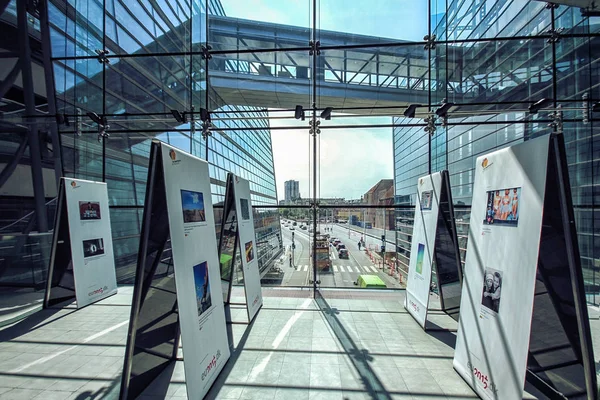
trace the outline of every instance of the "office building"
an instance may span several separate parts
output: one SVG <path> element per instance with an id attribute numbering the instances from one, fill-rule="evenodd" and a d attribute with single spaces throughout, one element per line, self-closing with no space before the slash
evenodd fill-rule
<path id="1" fill-rule="evenodd" d="M 300 197 L 299 186 L 299 181 L 291 180 L 289 180 L 284 182 L 285 188 L 285 203 L 290 204 L 296 200 L 301 198 Z"/>

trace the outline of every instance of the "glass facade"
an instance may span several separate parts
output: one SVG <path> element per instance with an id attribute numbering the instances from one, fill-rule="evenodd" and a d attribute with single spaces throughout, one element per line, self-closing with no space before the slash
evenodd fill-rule
<path id="1" fill-rule="evenodd" d="M 60 126 L 65 176 L 108 182 L 118 282 L 132 282 L 137 255 L 141 220 L 143 209 L 150 143 L 154 138 L 163 141 L 208 161 L 213 202 L 217 207 L 223 202 L 227 172 L 232 172 L 250 181 L 253 204 L 260 206 L 276 205 L 277 199 L 270 131 L 266 111 L 257 107 L 226 102 L 213 88 L 207 86 L 209 60 L 205 57 L 207 15 L 225 16 L 222 4 L 217 1 L 91 1 L 49 1 L 49 16 L 57 105 L 57 111 L 71 116 L 72 124 Z M 258 245 L 257 254 L 261 268 L 266 268 L 281 251 L 279 223 L 275 213 L 268 209 L 257 209 L 255 213 Z M 106 139 L 99 139 L 96 125 L 86 116 L 89 112 L 105 116 L 110 127 Z M 212 124 L 209 135 L 205 137 L 198 112 L 202 108 L 210 108 Z M 170 111 L 187 112 L 187 121 L 177 121 Z M 217 231 L 220 226 L 220 213 L 217 212 Z M 220 63 L 216 56 L 209 63 Z M 106 57 L 98 56 L 104 49 Z M 229 68 L 233 63 L 223 60 Z"/>
<path id="2" fill-rule="evenodd" d="M 463 258 L 465 253 L 476 156 L 551 132 L 552 115 L 547 109 L 531 115 L 527 107 L 544 97 L 563 109 L 561 129 L 565 136 L 580 249 L 590 303 L 597 303 L 600 238 L 596 232 L 599 152 L 596 115 L 589 110 L 600 99 L 596 45 L 600 28 L 597 17 L 583 17 L 579 9 L 525 0 L 418 1 L 406 8 L 391 0 L 349 3 L 340 0 L 262 1 L 218 0 L 49 0 L 48 10 L 57 112 L 69 116 L 70 124 L 59 124 L 64 175 L 103 181 L 108 183 L 119 282 L 131 282 L 143 209 L 150 140 L 159 139 L 208 161 L 218 224 L 227 171 L 250 180 L 262 272 L 274 266 L 269 283 L 297 286 L 350 286 L 373 266 L 392 287 L 402 287 L 409 260 L 417 177 L 436 171 L 449 169 Z M 321 231 L 336 220 L 350 224 L 334 226 L 331 235 L 346 239 L 352 258 L 347 263 L 332 253 L 332 271 L 317 271 L 312 255 L 316 245 L 311 231 Z M 365 247 L 377 253 L 386 245 L 383 258 L 365 257 L 354 249 L 361 237 L 368 237 Z M 283 202 L 285 181 L 298 182 L 299 199 Z M 104 138 L 88 112 L 104 117 L 109 127 Z M 444 102 L 453 103 L 446 118 L 436 117 L 434 111 Z M 16 14 L 16 0 L 12 0 L 2 18 Z M 281 225 L 279 215 L 305 226 L 291 231 L 292 221 Z M 415 115 L 402 116 L 409 104 L 419 104 Z M 200 119 L 202 109 L 210 111 L 210 125 Z M 41 28 L 33 17 L 30 23 L 35 35 Z M 291 254 L 293 271 L 282 267 Z"/>
<path id="3" fill-rule="evenodd" d="M 529 105 L 543 98 L 552 100 L 552 105 L 564 108 L 562 129 L 565 139 L 580 251 L 589 302 L 598 304 L 600 237 L 595 223 L 598 219 L 598 179 L 596 175 L 600 154 L 596 123 L 589 115 L 590 104 L 599 100 L 597 89 L 592 83 L 596 81 L 597 67 L 595 62 L 597 18 L 583 18 L 579 9 L 565 6 L 551 7 L 542 2 L 514 1 L 462 1 L 431 1 L 430 28 L 437 41 L 430 53 L 432 79 L 429 87 L 430 109 L 435 109 L 445 100 L 455 104 L 445 121 L 438 117 L 434 134 L 429 139 L 422 127 L 406 126 L 415 120 L 394 116 L 395 191 L 398 204 L 415 204 L 416 178 L 443 169 L 449 169 L 459 229 L 463 259 L 466 240 L 476 157 L 480 155 L 554 131 L 551 112 L 528 113 Z M 410 228 L 404 211 L 397 211 L 399 253 L 410 253 Z"/>

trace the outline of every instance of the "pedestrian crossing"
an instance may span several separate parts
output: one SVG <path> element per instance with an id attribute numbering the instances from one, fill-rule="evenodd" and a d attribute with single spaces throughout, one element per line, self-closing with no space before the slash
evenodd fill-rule
<path id="1" fill-rule="evenodd" d="M 369 266 L 353 266 L 333 265 L 333 272 L 336 273 L 340 272 L 359 273 L 359 274 L 366 273 L 378 273 L 379 269 L 373 265 Z M 296 271 L 301 272 L 305 272 L 309 271 L 309 265 L 297 265 L 295 268 Z"/>

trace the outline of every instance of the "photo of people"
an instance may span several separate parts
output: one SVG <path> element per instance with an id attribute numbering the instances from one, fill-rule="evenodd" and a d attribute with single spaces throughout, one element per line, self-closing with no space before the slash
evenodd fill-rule
<path id="1" fill-rule="evenodd" d="M 211 298 L 211 294 L 208 271 L 208 265 L 206 261 L 193 266 L 194 281 L 196 294 L 198 317 L 211 307 L 212 303 Z"/>
<path id="2" fill-rule="evenodd" d="M 433 191 L 423 191 L 421 195 L 421 210 L 431 210 L 432 206 Z"/>
<path id="3" fill-rule="evenodd" d="M 513 188 L 489 191 L 487 193 L 486 216 L 485 214 L 484 224 L 493 225 L 499 225 L 518 226 L 519 212 L 521 192 L 521 187 Z"/>
<path id="4" fill-rule="evenodd" d="M 100 238 L 95 239 L 83 240 L 84 259 L 85 258 L 101 255 L 105 254 L 103 240 L 104 239 Z"/>
<path id="5" fill-rule="evenodd" d="M 185 190 L 181 190 L 181 194 L 183 214 L 184 223 L 203 222 L 205 221 L 205 210 L 203 198 L 203 194 L 199 192 L 189 191 Z"/>
<path id="6" fill-rule="evenodd" d="M 501 295 L 502 281 L 502 272 L 495 270 L 496 269 L 487 268 L 484 273 L 484 278 L 482 300 L 482 305 L 492 311 L 498 313 Z"/>
<path id="7" fill-rule="evenodd" d="M 248 220 L 250 219 L 249 210 L 249 203 L 247 199 L 241 198 L 240 199 L 240 203 L 242 219 L 244 220 Z"/>
<path id="8" fill-rule="evenodd" d="M 253 242 L 251 241 L 250 241 L 245 244 L 245 249 L 246 261 L 249 262 L 253 260 L 254 258 Z"/>
<path id="9" fill-rule="evenodd" d="M 418 246 L 417 256 L 416 267 L 415 266 L 417 274 L 422 274 L 422 268 L 424 257 L 424 244 L 419 243 Z"/>
<path id="10" fill-rule="evenodd" d="M 80 220 L 97 220 L 101 219 L 100 206 L 99 202 L 85 201 L 79 201 L 79 206 Z"/>

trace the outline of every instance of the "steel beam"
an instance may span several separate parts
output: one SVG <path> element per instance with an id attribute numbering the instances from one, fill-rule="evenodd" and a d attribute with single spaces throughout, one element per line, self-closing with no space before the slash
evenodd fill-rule
<path id="1" fill-rule="evenodd" d="M 33 80 L 30 41 L 28 30 L 27 1 L 17 1 L 17 22 L 19 38 L 19 48 L 23 87 L 23 92 L 26 114 L 30 116 L 36 115 L 35 96 Z M 38 232 L 42 233 L 48 231 L 47 211 L 46 212 L 42 165 L 39 137 L 37 126 L 34 119 L 29 126 L 28 137 L 30 153 L 32 179 Z"/>

